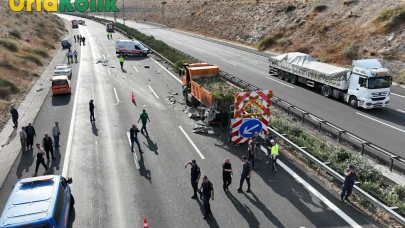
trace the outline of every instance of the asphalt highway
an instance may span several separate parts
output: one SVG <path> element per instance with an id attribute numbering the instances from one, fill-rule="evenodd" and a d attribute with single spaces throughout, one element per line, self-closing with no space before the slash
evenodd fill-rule
<path id="1" fill-rule="evenodd" d="M 207 62 L 217 64 L 221 69 L 258 87 L 264 89 L 272 89 L 277 96 L 292 104 L 316 115 L 379 146 L 399 155 L 405 157 L 405 152 L 403 149 L 405 134 L 405 90 L 399 87 L 395 87 L 392 92 L 389 108 L 383 109 L 364 110 L 352 108 L 342 102 L 323 97 L 320 93 L 312 91 L 308 87 L 290 84 L 268 74 L 268 58 L 262 55 L 254 54 L 258 51 L 244 51 L 248 48 L 237 48 L 208 38 L 177 31 L 148 24 L 136 23 L 137 22 L 126 20 L 126 25 L 135 28 L 148 35 L 152 35 L 157 39 L 161 40 L 173 47 L 190 55 Z"/>
<path id="2" fill-rule="evenodd" d="M 73 88 L 74 93 L 69 100 L 53 102 L 51 95 L 46 99 L 36 121 L 39 131 L 46 131 L 49 127 L 49 123 L 56 119 L 63 123 L 60 153 L 53 173 L 64 174 L 73 178 L 72 190 L 76 203 L 69 219 L 69 227 L 142 227 L 144 218 L 148 219 L 149 227 L 340 227 L 378 227 L 370 219 L 349 204 L 342 204 L 338 198 L 337 193 L 327 187 L 314 175 L 305 171 L 293 161 L 281 155 L 282 166 L 277 173 L 272 174 L 268 165 L 259 162 L 252 175 L 252 193 L 237 193 L 241 163 L 241 156 L 246 154 L 246 147 L 233 147 L 216 135 L 200 135 L 192 132 L 192 128 L 197 125 L 184 113 L 185 106 L 182 102 L 180 79 L 170 73 L 162 63 L 149 57 L 126 57 L 122 72 L 115 54 L 115 40 L 122 35 L 113 33 L 113 40 L 107 40 L 104 25 L 91 21 L 86 21 L 86 26 L 80 26 L 77 31 L 86 37 L 86 45 L 80 48 L 80 65 L 74 65 Z M 195 158 L 202 171 L 202 175 L 207 175 L 214 185 L 215 193 L 215 200 L 211 202 L 213 217 L 204 221 L 202 201 L 190 199 L 192 192 L 190 184 L 190 170 L 184 168 L 184 163 Z M 0 192 L 0 208 L 3 208 L 14 183 L 21 178 L 30 176 L 33 168 L 33 162 L 23 163 L 18 158 Z M 144 154 L 131 152 L 128 135 L 131 124 L 136 124 L 142 109 L 146 109 L 151 121 L 147 124 L 149 136 L 138 135 Z M 221 165 L 228 156 L 231 160 L 234 172 L 233 182 L 230 188 L 231 194 L 225 194 L 222 188 L 222 172 Z M 94 98 L 96 122 L 91 123 L 89 118 L 88 101 Z M 108 60 L 107 64 L 97 63 L 105 53 Z M 167 99 L 172 93 L 177 102 L 173 104 Z M 59 15 L 69 21 L 74 17 Z M 133 91 L 136 103 L 130 102 Z M 305 187 L 303 182 L 307 183 L 314 188 Z"/>

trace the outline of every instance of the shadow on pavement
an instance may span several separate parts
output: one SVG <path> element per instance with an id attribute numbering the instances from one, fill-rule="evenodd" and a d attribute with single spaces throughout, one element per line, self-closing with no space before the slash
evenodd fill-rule
<path id="1" fill-rule="evenodd" d="M 52 95 L 52 106 L 63 106 L 69 104 L 71 99 L 71 95 L 69 94 L 65 94 L 67 95 Z"/>
<path id="2" fill-rule="evenodd" d="M 246 205 L 241 204 L 238 199 L 233 196 L 231 192 L 230 192 L 227 194 L 226 195 L 237 210 L 249 224 L 249 227 L 253 228 L 260 227 L 260 223 L 255 216 L 248 206 Z"/>
<path id="3" fill-rule="evenodd" d="M 75 208 L 74 206 L 70 208 L 68 222 L 67 221 L 67 226 L 68 228 L 72 228 L 73 226 L 73 224 L 75 220 Z"/>
<path id="4" fill-rule="evenodd" d="M 95 136 L 98 136 L 98 127 L 97 129 L 96 124 L 93 120 L 91 123 L 92 127 L 92 131 Z"/>
<path id="5" fill-rule="evenodd" d="M 213 214 L 211 214 L 209 218 L 205 219 L 206 223 L 208 224 L 210 228 L 215 228 L 219 227 L 219 226 Z M 200 207 L 201 213 L 202 213 L 201 216 L 201 220 L 205 212 L 204 207 L 201 201 L 197 197 L 197 201 Z M 210 202 L 211 204 L 211 201 Z"/>
<path id="6" fill-rule="evenodd" d="M 17 167 L 16 174 L 19 180 L 20 179 L 24 176 L 23 175 L 24 169 L 26 173 L 30 172 L 30 169 L 31 165 L 33 169 L 32 172 L 33 173 L 34 173 L 35 165 L 33 166 L 33 164 L 35 160 L 33 149 L 29 150 L 28 149 L 26 154 L 22 153 L 21 156 L 20 161 Z"/>
<path id="7" fill-rule="evenodd" d="M 9 136 L 9 137 L 6 143 L 4 144 L 7 145 L 8 144 L 16 137 L 17 133 L 17 128 L 13 128 L 13 130 Z"/>
<path id="8" fill-rule="evenodd" d="M 151 175 L 151 171 L 146 169 L 144 163 L 144 159 L 141 153 L 141 160 L 139 162 L 140 170 L 139 168 L 140 174 L 140 175 L 144 177 L 146 179 L 151 183 L 152 183 L 151 178 L 152 180 Z"/>
<path id="9" fill-rule="evenodd" d="M 158 147 L 157 143 L 155 143 L 149 138 L 151 137 L 144 137 L 147 139 L 147 143 L 148 143 L 147 145 L 144 141 L 143 144 L 147 147 L 148 147 L 149 150 L 153 152 L 157 155 L 159 155 L 158 148 Z"/>

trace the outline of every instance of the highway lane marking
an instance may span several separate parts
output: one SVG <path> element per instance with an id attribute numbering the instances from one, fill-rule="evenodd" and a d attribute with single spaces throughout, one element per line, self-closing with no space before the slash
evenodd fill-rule
<path id="1" fill-rule="evenodd" d="M 405 130 L 403 130 L 394 126 L 388 124 L 373 118 L 358 112 L 355 113 L 359 115 L 360 115 L 366 118 L 370 119 L 374 121 L 382 124 L 397 130 L 402 132 L 405 133 Z"/>
<path id="2" fill-rule="evenodd" d="M 242 58 L 242 59 L 256 64 L 261 64 L 259 62 L 246 58 Z"/>
<path id="3" fill-rule="evenodd" d="M 81 75 L 82 64 L 80 64 L 77 81 L 76 87 L 74 95 L 75 96 L 74 101 L 72 112 L 71 121 L 69 129 L 69 133 L 67 143 L 63 167 L 62 174 L 62 176 L 67 177 L 68 173 L 68 167 L 70 159 L 71 149 L 73 137 L 73 133 L 77 108 L 78 99 L 78 95 L 81 79 L 80 81 Z M 80 63 L 82 63 L 82 59 L 83 55 L 80 55 Z"/>
<path id="4" fill-rule="evenodd" d="M 403 113 L 405 113 L 405 111 L 398 109 L 396 110 Z"/>
<path id="5" fill-rule="evenodd" d="M 120 102 L 115 88 L 114 87 L 114 91 L 116 99 L 118 103 Z"/>
<path id="6" fill-rule="evenodd" d="M 228 63 L 232 65 L 236 66 L 236 64 L 223 59 L 220 59 L 220 60 Z"/>
<path id="7" fill-rule="evenodd" d="M 132 65 L 134 69 L 135 69 L 137 73 L 139 73 L 138 69 L 133 65 Z"/>
<path id="8" fill-rule="evenodd" d="M 109 74 L 110 76 L 111 74 L 111 73 L 108 67 L 107 70 Z"/>
<path id="9" fill-rule="evenodd" d="M 135 152 L 133 152 L 134 157 L 134 161 L 137 169 L 139 170 L 140 168 L 139 163 L 136 152 L 136 148 L 135 147 Z M 131 148 L 131 141 L 130 134 L 131 133 L 127 132 L 127 135 L 129 142 Z"/>
<path id="10" fill-rule="evenodd" d="M 152 57 L 151 59 L 162 68 L 174 78 L 179 82 L 182 84 L 183 83 L 179 78 L 174 75 L 168 70 L 154 59 Z"/>
<path id="11" fill-rule="evenodd" d="M 202 49 L 192 48 L 193 50 L 203 53 L 205 53 L 205 51 L 201 50 Z"/>
<path id="12" fill-rule="evenodd" d="M 391 93 L 391 95 L 393 95 L 403 98 L 405 98 L 405 96 L 400 95 L 395 93 Z"/>
<path id="13" fill-rule="evenodd" d="M 159 99 L 158 95 L 157 95 L 150 85 L 148 85 L 148 86 L 153 93 L 157 98 L 158 99 Z"/>
<path id="14" fill-rule="evenodd" d="M 335 205 L 319 192 L 302 178 L 292 170 L 289 167 L 279 160 L 278 159 L 278 164 L 287 172 L 298 182 L 301 184 L 308 190 L 322 201 L 333 211 L 343 219 L 350 225 L 355 228 L 360 228 L 362 227 L 351 218 L 347 215 Z"/>
<path id="15" fill-rule="evenodd" d="M 204 158 L 205 160 L 205 158 L 198 148 L 196 146 L 189 136 L 187 134 L 180 125 L 179 127 L 180 129 L 186 137 L 190 143 L 194 148 L 203 160 Z"/>
<path id="16" fill-rule="evenodd" d="M 271 80 L 286 86 L 290 88 L 294 88 L 294 87 L 282 82 L 276 80 L 266 76 L 267 79 Z"/>

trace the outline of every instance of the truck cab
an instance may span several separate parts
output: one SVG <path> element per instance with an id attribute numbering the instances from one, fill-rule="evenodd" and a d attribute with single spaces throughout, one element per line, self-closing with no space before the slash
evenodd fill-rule
<path id="1" fill-rule="evenodd" d="M 382 67 L 381 63 L 375 59 L 368 59 L 364 60 L 354 60 L 352 66 L 353 64 L 353 69 L 350 76 L 350 81 L 346 99 L 352 107 L 361 107 L 367 109 L 382 107 L 387 107 L 390 99 L 389 95 L 390 93 L 390 87 L 392 83 L 392 77 L 391 77 L 388 69 Z"/>

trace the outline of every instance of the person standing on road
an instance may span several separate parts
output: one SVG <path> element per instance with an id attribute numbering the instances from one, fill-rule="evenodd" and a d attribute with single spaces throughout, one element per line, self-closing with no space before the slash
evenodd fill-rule
<path id="1" fill-rule="evenodd" d="M 43 148 L 41 147 L 39 143 L 36 144 L 37 150 L 37 158 L 35 172 L 33 175 L 34 177 L 37 176 L 38 169 L 40 164 L 42 164 L 43 165 L 45 169 L 45 173 L 48 172 L 48 168 L 44 161 L 45 152 Z"/>
<path id="2" fill-rule="evenodd" d="M 214 200 L 214 191 L 213 184 L 209 181 L 207 176 L 203 176 L 203 181 L 200 188 L 199 189 L 200 192 L 202 188 L 203 202 L 203 203 L 205 214 L 203 218 L 206 219 L 208 218 L 210 214 L 212 214 L 209 201 L 212 195 L 212 200 Z"/>
<path id="3" fill-rule="evenodd" d="M 279 154 L 279 152 L 278 145 L 274 139 L 273 139 L 270 141 L 271 145 L 271 153 L 269 157 L 271 158 L 272 164 L 272 168 L 273 172 L 277 172 L 277 162 Z"/>
<path id="4" fill-rule="evenodd" d="M 76 44 L 76 36 L 74 34 L 74 40 Z"/>
<path id="5" fill-rule="evenodd" d="M 341 196 L 341 201 L 344 202 L 344 198 L 346 200 L 350 200 L 348 198 L 352 192 L 353 187 L 355 183 L 355 180 L 358 175 L 358 174 L 353 165 L 350 164 L 347 169 L 344 170 L 345 181 L 344 182 L 342 188 Z"/>
<path id="6" fill-rule="evenodd" d="M 146 132 L 146 136 L 148 136 L 148 133 L 146 127 L 147 121 L 151 122 L 150 121 L 150 120 L 148 116 L 148 114 L 147 114 L 145 109 L 143 109 L 143 111 L 140 115 L 140 119 L 139 117 L 138 124 L 140 120 L 142 120 L 142 124 L 141 133 L 144 134 L 144 130 Z"/>
<path id="7" fill-rule="evenodd" d="M 197 194 L 198 184 L 200 177 L 201 174 L 200 169 L 196 162 L 196 160 L 191 160 L 193 161 L 190 161 L 185 164 L 185 168 L 187 168 L 188 165 L 191 165 L 191 183 L 194 193 L 192 197 L 190 198 L 195 199 L 197 199 Z"/>
<path id="8" fill-rule="evenodd" d="M 73 63 L 73 53 L 69 48 L 68 55 L 68 63 Z"/>
<path id="9" fill-rule="evenodd" d="M 124 59 L 122 53 L 119 58 L 119 62 L 121 67 L 121 69 L 123 69 Z"/>
<path id="10" fill-rule="evenodd" d="M 137 145 L 140 153 L 144 153 L 143 152 L 141 149 L 139 141 L 137 137 L 137 135 L 140 131 L 139 130 L 135 124 L 133 124 L 131 129 L 130 130 L 131 146 L 131 151 L 134 152 L 133 146 L 134 148 L 134 141 Z"/>
<path id="11" fill-rule="evenodd" d="M 28 122 L 28 127 L 27 125 L 25 131 L 26 129 L 27 139 L 27 144 L 28 150 L 33 149 L 33 145 L 34 137 L 36 137 L 36 134 L 35 129 L 30 122 L 29 124 Z"/>
<path id="12" fill-rule="evenodd" d="M 90 116 L 90 120 L 92 123 L 92 121 L 94 122 L 95 120 L 94 115 L 94 111 L 95 105 L 94 107 L 93 99 L 91 99 L 89 103 Z"/>
<path id="13" fill-rule="evenodd" d="M 75 59 L 75 63 L 77 63 L 77 56 L 78 54 L 76 50 L 73 52 L 73 54 Z"/>
<path id="14" fill-rule="evenodd" d="M 111 33 L 107 32 L 107 38 L 109 39 L 111 38 L 109 38 L 110 34 Z"/>
<path id="15" fill-rule="evenodd" d="M 50 159 L 49 155 L 49 151 L 51 153 L 52 159 L 56 159 L 54 155 L 53 146 L 53 142 L 51 138 L 52 137 L 49 137 L 48 133 L 45 133 L 42 143 L 42 147 L 43 147 L 46 153 L 47 161 L 48 163 Z"/>
<path id="16" fill-rule="evenodd" d="M 21 149 L 22 153 L 26 153 L 27 141 L 27 135 L 25 131 L 25 127 L 23 126 L 20 131 L 19 133 L 21 145 Z"/>
<path id="17" fill-rule="evenodd" d="M 110 39 L 114 39 L 112 37 L 112 32 L 110 32 Z"/>
<path id="18" fill-rule="evenodd" d="M 55 150 L 55 152 L 57 148 L 60 147 L 59 142 L 59 137 L 61 133 L 60 134 L 60 129 L 58 123 L 58 121 L 55 121 L 55 125 L 52 128 L 52 132 L 54 140 Z"/>
<path id="19" fill-rule="evenodd" d="M 248 186 L 248 188 L 246 192 L 251 192 L 250 188 L 251 184 L 250 181 L 252 169 L 252 166 L 246 157 L 247 156 L 242 156 L 242 162 L 243 162 L 241 174 L 240 185 L 238 189 L 237 188 L 238 192 L 241 192 L 242 190 L 242 188 L 245 178 Z"/>
<path id="20" fill-rule="evenodd" d="M 15 106 L 11 106 L 10 113 L 12 116 L 12 120 L 14 124 L 13 128 L 17 128 L 18 126 L 18 121 L 19 115 L 18 111 L 13 107 Z"/>
<path id="21" fill-rule="evenodd" d="M 256 136 L 254 136 L 249 140 L 248 145 L 248 159 L 251 163 L 252 164 L 252 168 L 255 168 L 254 164 L 255 160 L 255 144 Z"/>
<path id="22" fill-rule="evenodd" d="M 223 189 L 225 192 L 229 191 L 229 188 L 228 188 L 232 181 L 232 173 L 233 175 L 232 168 L 229 157 L 227 158 L 223 164 L 222 166 L 223 170 Z"/>
<path id="23" fill-rule="evenodd" d="M 83 46 L 85 46 L 85 37 L 83 36 L 82 38 Z"/>
<path id="24" fill-rule="evenodd" d="M 82 38 L 80 34 L 78 40 L 80 46 L 81 46 Z"/>

